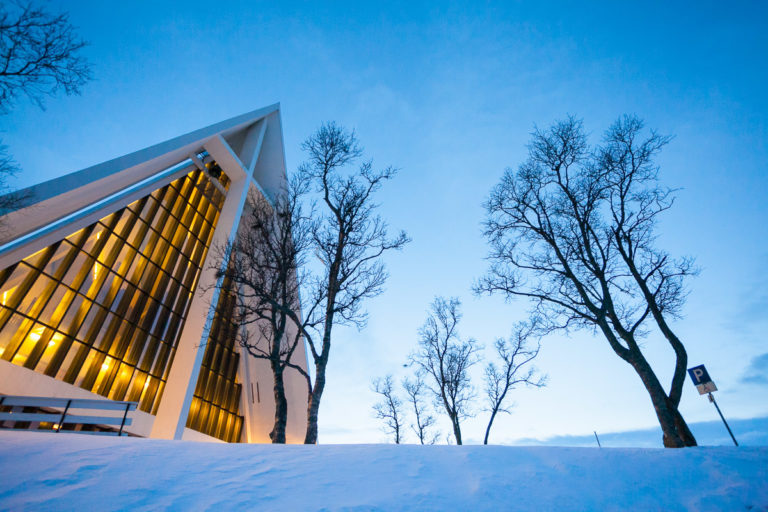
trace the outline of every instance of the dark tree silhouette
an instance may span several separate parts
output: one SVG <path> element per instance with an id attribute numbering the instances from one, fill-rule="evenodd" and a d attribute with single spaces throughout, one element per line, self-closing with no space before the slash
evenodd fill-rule
<path id="1" fill-rule="evenodd" d="M 306 272 L 302 270 L 310 244 L 312 227 L 311 214 L 303 211 L 302 200 L 306 190 L 306 184 L 295 178 L 271 202 L 263 196 L 253 194 L 249 197 L 246 221 L 232 244 L 217 250 L 216 266 L 218 282 L 230 292 L 236 294 L 238 309 L 237 322 L 240 326 L 239 342 L 253 357 L 268 360 L 273 374 L 273 390 L 276 406 L 274 424 L 270 437 L 273 443 L 285 443 L 288 409 L 283 376 L 287 368 L 301 372 L 311 390 L 311 380 L 306 371 L 291 359 L 302 339 L 302 331 L 308 327 L 301 314 L 300 289 L 307 281 Z M 251 336 L 255 331 L 261 336 Z"/>
<path id="2" fill-rule="evenodd" d="M 8 179 L 18 173 L 19 169 L 16 163 L 7 151 L 7 146 L 0 144 L 0 216 L 17 209 L 24 205 L 25 199 L 19 192 L 14 192 L 8 183 Z M 3 227 L 0 223 L 0 230 Z"/>
<path id="3" fill-rule="evenodd" d="M 531 364 L 541 351 L 538 343 L 535 348 L 528 347 L 528 341 L 535 331 L 535 322 L 517 324 L 511 337 L 507 340 L 499 337 L 494 344 L 499 362 L 498 366 L 493 362 L 489 362 L 485 369 L 485 391 L 490 415 L 484 438 L 484 444 L 488 444 L 489 435 L 496 416 L 500 413 L 511 413 L 510 405 L 506 405 L 510 392 L 518 385 L 541 387 L 546 384 L 546 376 L 538 375 L 537 369 Z"/>
<path id="4" fill-rule="evenodd" d="M 439 431 L 431 432 L 432 427 L 435 425 L 436 421 L 435 417 L 428 413 L 428 405 L 424 400 L 424 395 L 428 390 L 421 376 L 418 372 L 413 379 L 404 379 L 403 384 L 409 403 L 414 413 L 415 424 L 410 425 L 422 445 L 427 444 L 435 444 L 441 435 Z"/>
<path id="5" fill-rule="evenodd" d="M 395 443 L 400 444 L 403 438 L 403 429 L 404 413 L 402 400 L 395 393 L 392 375 L 388 375 L 383 379 L 378 378 L 373 381 L 372 390 L 381 396 L 382 400 L 374 404 L 373 408 L 376 414 L 376 418 L 384 421 L 384 428 L 385 432 L 392 435 Z"/>
<path id="6" fill-rule="evenodd" d="M 44 96 L 53 96 L 62 89 L 66 95 L 80 94 L 80 89 L 91 77 L 89 65 L 80 52 L 87 45 L 76 34 L 67 14 L 51 14 L 31 4 L 11 4 L 0 5 L 0 112 L 7 112 L 22 94 L 43 108 Z"/>
<path id="7" fill-rule="evenodd" d="M 91 77 L 89 64 L 81 55 L 81 51 L 87 44 L 76 35 L 67 14 L 51 14 L 33 5 L 10 2 L 0 5 L 0 114 L 9 113 L 19 96 L 26 96 L 42 108 L 44 96 L 52 96 L 61 90 L 67 95 L 80 93 L 80 89 Z M 19 169 L 6 147 L 0 143 L 0 215 L 24 207 L 28 198 L 10 190 L 8 179 L 17 173 Z"/>
<path id="8" fill-rule="evenodd" d="M 368 317 L 362 309 L 363 301 L 380 293 L 387 276 L 381 257 L 385 252 L 403 247 L 409 240 L 404 232 L 389 238 L 386 222 L 376 213 L 378 205 L 373 198 L 384 183 L 395 176 L 396 170 L 390 167 L 375 171 L 371 161 L 358 162 L 363 153 L 354 134 L 333 123 L 325 123 L 301 145 L 309 158 L 299 168 L 300 179 L 311 186 L 320 198 L 319 214 L 312 233 L 312 248 L 317 257 L 320 270 L 310 289 L 304 314 L 308 320 L 307 327 L 302 329 L 314 362 L 315 378 L 308 396 L 306 443 L 313 444 L 317 442 L 317 428 L 319 409 L 326 382 L 326 371 L 332 343 L 332 330 L 335 325 L 352 325 L 362 329 Z M 355 164 L 357 169 L 348 171 Z"/>
<path id="9" fill-rule="evenodd" d="M 678 316 L 686 296 L 683 280 L 695 272 L 691 259 L 674 259 L 654 246 L 657 217 L 673 205 L 673 191 L 660 186 L 654 158 L 670 139 L 652 131 L 645 136 L 641 120 L 627 115 L 608 128 L 601 146 L 589 147 L 581 122 L 571 117 L 555 124 L 546 131 L 536 130 L 529 146 L 528 159 L 516 170 L 508 169 L 487 200 L 486 235 L 491 245 L 489 273 L 476 285 L 476 291 L 530 299 L 534 315 L 542 321 L 537 333 L 583 328 L 600 332 L 617 355 L 634 369 L 650 396 L 667 447 L 695 446 L 696 442 L 678 409 L 687 363 L 686 351 L 667 321 Z M 669 393 L 665 390 L 642 351 L 640 342 L 654 323 L 672 347 L 675 355 L 674 371 Z"/>
<path id="10" fill-rule="evenodd" d="M 448 300 L 437 296 L 431 305 L 430 312 L 425 323 L 419 332 L 419 345 L 415 353 L 411 355 L 411 364 L 415 364 L 428 378 L 428 386 L 436 401 L 444 410 L 451 422 L 456 444 L 462 445 L 461 421 L 466 418 L 472 416 L 471 403 L 475 395 L 468 369 L 478 362 L 477 354 L 478 348 L 476 341 L 470 338 L 462 339 L 457 332 L 457 325 L 461 317 L 459 300 L 455 297 Z"/>

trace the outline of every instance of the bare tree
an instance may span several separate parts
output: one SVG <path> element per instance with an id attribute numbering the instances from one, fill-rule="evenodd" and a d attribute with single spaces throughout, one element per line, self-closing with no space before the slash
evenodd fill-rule
<path id="1" fill-rule="evenodd" d="M 26 198 L 21 192 L 13 191 L 8 182 L 9 178 L 17 174 L 19 169 L 16 163 L 7 151 L 7 146 L 0 144 L 0 216 L 22 207 L 25 202 Z M 0 225 L 1 230 L 3 225 Z"/>
<path id="2" fill-rule="evenodd" d="M 67 14 L 52 14 L 30 4 L 11 3 L 0 6 L 0 112 L 7 112 L 20 95 L 25 95 L 42 108 L 44 96 L 52 96 L 62 89 L 66 95 L 79 94 L 82 86 L 91 79 L 90 66 L 80 53 L 87 44 L 77 36 Z"/>
<path id="3" fill-rule="evenodd" d="M 478 347 L 476 341 L 470 338 L 462 339 L 457 332 L 457 325 L 461 318 L 460 302 L 457 298 L 445 299 L 437 296 L 431 305 L 427 320 L 419 332 L 419 345 L 417 351 L 411 355 L 411 363 L 416 365 L 429 379 L 428 386 L 437 402 L 444 410 L 451 422 L 456 444 L 462 445 L 461 421 L 466 418 L 472 416 L 471 402 L 475 395 L 468 369 L 478 361 Z"/>
<path id="4" fill-rule="evenodd" d="M 306 191 L 306 184 L 294 178 L 284 190 L 275 196 L 273 204 L 263 196 L 252 195 L 249 199 L 247 220 L 232 244 L 222 248 L 216 248 L 218 255 L 216 266 L 218 282 L 236 295 L 238 307 L 237 323 L 241 326 L 239 341 L 252 357 L 268 360 L 272 371 L 275 408 L 274 425 L 269 437 L 273 443 L 285 443 L 288 409 L 284 383 L 284 373 L 288 367 L 300 372 L 311 386 L 310 378 L 306 371 L 292 359 L 306 326 L 301 320 L 300 287 L 306 283 L 306 273 L 301 269 L 310 245 L 311 215 L 303 210 L 302 199 Z"/>
<path id="5" fill-rule="evenodd" d="M 79 94 L 81 88 L 91 77 L 89 65 L 79 52 L 87 45 L 76 35 L 67 14 L 50 14 L 32 4 L 10 3 L 0 4 L 0 114 L 8 113 L 19 96 L 24 95 L 42 108 L 44 96 L 52 96 L 62 89 L 66 95 Z M 11 191 L 7 180 L 20 171 L 6 147 L 0 143 L 0 216 L 24 206 L 29 198 L 21 193 Z"/>
<path id="6" fill-rule="evenodd" d="M 385 425 L 385 432 L 392 435 L 396 444 L 400 444 L 403 438 L 403 429 L 404 413 L 402 401 L 396 394 L 394 388 L 393 380 L 391 375 L 388 375 L 383 379 L 378 378 L 373 381 L 373 391 L 382 396 L 382 401 L 375 403 L 373 407 L 376 414 L 376 418 L 384 421 Z"/>
<path id="7" fill-rule="evenodd" d="M 667 317 L 677 317 L 685 300 L 684 278 L 695 272 L 691 259 L 676 260 L 654 248 L 656 217 L 672 205 L 672 191 L 658 185 L 654 156 L 671 140 L 654 132 L 643 138 L 642 121 L 625 115 L 606 132 L 602 146 L 589 147 L 581 122 L 571 117 L 544 131 L 536 130 L 530 143 L 528 160 L 516 170 L 508 169 L 486 203 L 487 217 L 485 233 L 490 243 L 491 270 L 475 287 L 478 292 L 501 293 L 509 297 L 525 297 L 531 301 L 534 315 L 543 320 L 538 333 L 584 328 L 600 332 L 617 355 L 635 370 L 650 396 L 667 447 L 695 446 L 696 442 L 678 409 L 688 357 L 682 344 L 669 327 Z M 640 342 L 649 331 L 651 321 L 663 333 L 675 352 L 675 370 L 668 394 L 642 352 Z"/>
<path id="8" fill-rule="evenodd" d="M 682 394 L 688 360 L 686 349 L 667 321 L 667 317 L 680 318 L 687 293 L 684 287 L 684 279 L 699 273 L 692 258 L 674 259 L 666 252 L 656 248 L 654 230 L 658 216 L 673 206 L 674 200 L 673 190 L 658 184 L 658 168 L 652 159 L 670 139 L 653 132 L 646 140 L 637 140 L 642 136 L 643 122 L 635 116 L 625 116 L 609 129 L 599 155 L 600 167 L 606 175 L 609 185 L 608 189 L 611 223 L 611 234 L 617 250 L 628 270 L 658 328 L 675 352 L 675 367 L 668 397 L 677 433 L 686 446 L 696 446 L 696 441 L 678 409 Z M 665 430 L 665 445 L 675 446 L 676 440 L 669 438 Z M 648 371 L 645 367 L 640 359 L 640 367 Z"/>
<path id="9" fill-rule="evenodd" d="M 522 323 L 517 325 L 511 337 L 507 340 L 499 337 L 494 344 L 499 361 L 499 367 L 493 362 L 488 363 L 485 369 L 485 390 L 490 415 L 484 438 L 484 444 L 488 444 L 489 435 L 496 416 L 500 413 L 511 413 L 510 406 L 505 404 L 511 391 L 519 384 L 535 387 L 543 387 L 546 382 L 546 376 L 538 375 L 538 370 L 531 364 L 538 355 L 540 350 L 539 344 L 534 348 L 528 347 L 528 340 L 535 332 L 535 321 L 528 323 Z"/>
<path id="10" fill-rule="evenodd" d="M 415 423 L 411 425 L 411 428 L 417 436 L 421 444 L 435 444 L 441 435 L 439 431 L 431 432 L 432 427 L 435 425 L 436 421 L 435 417 L 428 413 L 428 404 L 424 402 L 424 395 L 427 390 L 426 385 L 418 371 L 414 379 L 404 379 L 403 386 L 414 413 Z"/>
<path id="11" fill-rule="evenodd" d="M 320 271 L 310 288 L 304 313 L 308 320 L 302 330 L 314 362 L 315 378 L 308 396 L 306 443 L 313 444 L 317 442 L 317 426 L 319 409 L 326 382 L 326 372 L 332 341 L 333 325 L 352 325 L 360 329 L 365 325 L 368 316 L 362 309 L 363 301 L 380 293 L 387 276 L 381 257 L 386 251 L 402 248 L 409 240 L 404 231 L 390 239 L 386 223 L 376 212 L 378 205 L 374 200 L 375 195 L 384 183 L 395 176 L 396 170 L 390 167 L 375 171 L 371 161 L 357 162 L 363 154 L 354 134 L 331 122 L 323 125 L 301 145 L 309 157 L 299 168 L 300 179 L 311 185 L 319 195 L 322 212 L 317 218 L 313 231 L 313 249 L 318 259 Z M 355 164 L 357 169 L 348 171 Z"/>

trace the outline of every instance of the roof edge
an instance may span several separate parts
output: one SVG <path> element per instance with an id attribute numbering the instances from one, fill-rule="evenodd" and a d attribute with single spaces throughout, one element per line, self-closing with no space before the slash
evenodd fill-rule
<path id="1" fill-rule="evenodd" d="M 280 102 L 273 104 L 236 116 L 150 146 L 77 171 L 72 172 L 22 189 L 11 192 L 5 196 L 23 197 L 24 201 L 15 208 L 0 212 L 1 216 L 33 205 L 69 191 L 73 188 L 67 184 L 76 183 L 85 184 L 115 174 L 123 170 L 153 159 L 198 140 L 205 139 L 211 136 L 247 125 L 280 110 Z"/>

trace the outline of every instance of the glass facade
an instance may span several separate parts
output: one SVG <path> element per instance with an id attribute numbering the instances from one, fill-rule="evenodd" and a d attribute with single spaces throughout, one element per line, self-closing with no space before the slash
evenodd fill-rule
<path id="1" fill-rule="evenodd" d="M 0 271 L 0 358 L 115 400 L 137 401 L 142 412 L 156 413 L 182 328 L 224 200 L 224 195 L 203 172 L 194 171 L 26 258 Z M 237 404 L 221 402 L 210 399 L 229 414 L 237 414 Z M 223 174 L 219 181 L 227 188 L 228 178 Z M 207 359 L 209 371 L 218 363 Z"/>
<path id="2" fill-rule="evenodd" d="M 187 421 L 187 427 L 228 442 L 238 442 L 241 436 L 243 421 L 243 417 L 239 415 L 240 397 L 243 387 L 237 380 L 239 358 L 237 336 L 238 327 L 235 321 L 236 296 L 231 291 L 230 283 L 225 279 L 220 294 L 206 347 L 202 364 Z"/>

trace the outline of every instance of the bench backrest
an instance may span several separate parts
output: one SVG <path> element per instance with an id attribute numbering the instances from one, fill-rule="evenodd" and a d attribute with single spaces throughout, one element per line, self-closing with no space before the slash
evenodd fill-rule
<path id="1" fill-rule="evenodd" d="M 75 432 L 60 429 L 64 423 L 77 424 L 119 426 L 118 435 L 122 435 L 123 427 L 131 425 L 132 420 L 126 416 L 131 411 L 136 410 L 138 403 L 134 402 L 90 399 L 24 396 L 0 396 L 0 406 L 17 407 L 30 407 L 50 409 L 63 409 L 62 413 L 45 411 L 29 412 L 0 412 L 0 421 L 29 422 L 50 422 L 57 426 L 53 429 L 58 432 Z M 69 413 L 74 409 L 80 410 L 119 411 L 123 414 L 117 416 L 99 416 Z M 90 433 L 92 432 L 77 431 L 81 433 Z"/>

